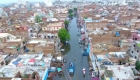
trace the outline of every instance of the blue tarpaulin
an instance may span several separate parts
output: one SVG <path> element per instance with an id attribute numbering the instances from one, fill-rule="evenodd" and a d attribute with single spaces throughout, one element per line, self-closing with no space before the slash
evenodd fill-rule
<path id="1" fill-rule="evenodd" d="M 17 65 L 18 63 L 21 59 L 22 58 L 19 58 L 11 63 L 15 64 L 13 65 Z"/>
<path id="2" fill-rule="evenodd" d="M 106 54 L 107 57 L 110 55 Z"/>
<path id="3" fill-rule="evenodd" d="M 29 52 L 28 48 L 27 50 L 26 48 L 25 52 Z"/>
<path id="4" fill-rule="evenodd" d="M 101 61 L 103 59 L 99 58 L 98 57 L 98 61 Z"/>
<path id="5" fill-rule="evenodd" d="M 86 50 L 89 55 L 90 51 L 90 46 L 89 44 L 87 49 L 88 50 Z"/>
<path id="6" fill-rule="evenodd" d="M 88 56 L 90 52 L 90 45 L 88 45 L 88 47 L 84 53 L 83 51 L 83 56 Z"/>
<path id="7" fill-rule="evenodd" d="M 45 63 L 43 61 L 42 66 L 45 66 Z"/>
<path id="8" fill-rule="evenodd" d="M 47 80 L 49 74 L 49 70 L 47 70 L 45 74 L 45 76 L 44 80 Z"/>
<path id="9" fill-rule="evenodd" d="M 116 32 L 116 36 L 119 37 L 120 35 L 120 33 L 118 32 Z"/>
<path id="10" fill-rule="evenodd" d="M 13 65 L 17 65 L 19 63 L 15 61 L 11 63 L 15 64 Z"/>
<path id="11" fill-rule="evenodd" d="M 57 68 L 58 73 L 59 72 L 63 70 L 61 68 Z"/>
<path id="12" fill-rule="evenodd" d="M 86 52 L 81 53 L 84 55 L 82 56 L 88 56 L 88 53 Z"/>
<path id="13" fill-rule="evenodd" d="M 113 80 L 113 78 L 110 78 L 110 80 Z"/>

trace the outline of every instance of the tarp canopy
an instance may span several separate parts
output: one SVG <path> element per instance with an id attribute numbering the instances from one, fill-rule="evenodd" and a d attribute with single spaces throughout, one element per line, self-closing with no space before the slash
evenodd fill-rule
<path id="1" fill-rule="evenodd" d="M 87 52 L 88 54 L 90 51 L 90 45 L 88 45 Z"/>
<path id="2" fill-rule="evenodd" d="M 120 32 L 116 32 L 116 36 L 119 37 L 120 36 Z"/>
<path id="3" fill-rule="evenodd" d="M 113 80 L 112 76 L 110 79 L 111 80 Z"/>
<path id="4" fill-rule="evenodd" d="M 19 63 L 18 66 L 25 66 L 21 63 Z"/>
<path id="5" fill-rule="evenodd" d="M 17 65 L 20 60 L 21 60 L 23 59 L 19 58 L 11 63 L 15 64 L 13 65 Z"/>
<path id="6" fill-rule="evenodd" d="M 13 65 L 17 65 L 19 63 L 15 61 L 11 63 L 15 64 Z"/>
<path id="7" fill-rule="evenodd" d="M 42 66 L 45 66 L 45 63 L 43 61 Z"/>
<path id="8" fill-rule="evenodd" d="M 29 62 L 35 62 L 35 59 L 33 58 L 28 61 Z"/>
<path id="9" fill-rule="evenodd" d="M 92 80 L 101 80 L 98 78 L 92 78 Z"/>
<path id="10" fill-rule="evenodd" d="M 88 56 L 88 53 L 87 52 L 83 52 L 83 56 Z"/>

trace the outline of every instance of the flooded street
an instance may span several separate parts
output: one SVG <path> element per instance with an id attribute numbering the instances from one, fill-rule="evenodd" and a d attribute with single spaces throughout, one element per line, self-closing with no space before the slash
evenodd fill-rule
<path id="1" fill-rule="evenodd" d="M 56 78 L 55 76 L 53 80 L 90 80 L 89 73 L 88 57 L 84 56 L 82 58 L 82 53 L 83 47 L 79 45 L 79 36 L 77 36 L 77 29 L 76 18 L 72 18 L 74 19 L 70 22 L 69 28 L 70 26 L 69 30 L 70 36 L 71 34 L 70 44 L 62 47 L 62 48 L 66 50 L 63 52 L 63 56 L 64 55 L 66 56 L 63 58 L 67 59 L 67 63 L 64 64 L 64 74 L 62 76 L 58 76 L 57 74 Z M 72 61 L 75 65 L 75 70 L 74 75 L 70 77 L 68 73 L 68 69 L 70 61 L 71 63 Z M 87 76 L 83 77 L 82 69 L 85 68 L 86 68 L 86 75 Z M 76 60 L 73 59 L 76 58 Z"/>

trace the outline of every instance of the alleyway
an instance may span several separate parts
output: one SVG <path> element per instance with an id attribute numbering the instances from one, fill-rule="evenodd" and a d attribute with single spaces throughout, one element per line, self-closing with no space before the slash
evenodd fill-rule
<path id="1" fill-rule="evenodd" d="M 80 47 L 79 42 L 79 36 L 77 36 L 77 29 L 76 18 L 73 18 L 72 22 L 71 20 L 69 27 L 70 25 L 69 32 L 71 36 L 70 42 L 70 46 L 65 46 L 64 48 L 66 51 L 62 54 L 65 54 L 65 58 L 67 59 L 67 62 L 64 67 L 64 75 L 61 76 L 61 77 L 57 75 L 54 79 L 55 80 L 90 80 L 89 74 L 89 70 L 88 61 L 87 57 L 82 57 L 82 53 L 83 47 Z M 76 70 L 73 76 L 71 77 L 69 76 L 68 71 L 68 67 L 70 62 L 74 62 Z M 86 70 L 86 75 L 84 78 L 83 75 L 82 70 L 85 66 Z M 76 59 L 76 61 L 74 61 L 74 56 Z"/>

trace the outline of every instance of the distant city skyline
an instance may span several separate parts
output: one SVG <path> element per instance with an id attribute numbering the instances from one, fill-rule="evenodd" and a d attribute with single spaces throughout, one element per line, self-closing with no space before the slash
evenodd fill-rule
<path id="1" fill-rule="evenodd" d="M 0 3 L 1 4 L 14 3 L 18 3 L 19 0 L 1 0 Z M 46 0 L 25 0 L 23 1 L 36 2 L 44 2 Z M 62 1 L 74 1 L 72 0 L 59 0 Z M 84 0 L 87 1 L 96 1 L 94 0 Z M 53 3 L 55 0 L 52 0 Z M 76 0 L 79 1 L 81 0 Z"/>
<path id="2" fill-rule="evenodd" d="M 2 0 L 1 2 L 0 0 L 0 4 L 13 3 L 18 3 L 20 1 L 18 0 Z M 23 1 L 35 2 L 44 2 L 46 0 L 25 0 Z M 56 0 L 52 0 L 52 2 L 54 1 Z M 62 1 L 63 1 L 64 0 L 62 0 Z"/>

